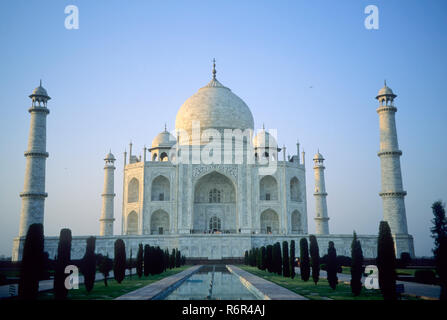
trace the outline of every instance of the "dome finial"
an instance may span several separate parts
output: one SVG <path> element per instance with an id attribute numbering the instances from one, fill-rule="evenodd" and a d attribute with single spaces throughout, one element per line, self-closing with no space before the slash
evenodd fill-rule
<path id="1" fill-rule="evenodd" d="M 384 86 L 386 87 L 387 86 L 386 81 L 386 79 L 384 79 Z"/>
<path id="2" fill-rule="evenodd" d="M 263 124 L 262 129 L 265 130 L 265 126 L 263 122 Z"/>
<path id="3" fill-rule="evenodd" d="M 216 80 L 216 70 L 215 66 L 216 68 L 216 63 L 215 63 L 216 61 L 214 57 L 213 60 L 213 71 L 212 69 L 213 76 L 213 80 Z"/>
<path id="4" fill-rule="evenodd" d="M 167 132 L 167 127 L 166 122 L 164 126 L 164 131 Z"/>
<path id="5" fill-rule="evenodd" d="M 42 87 L 42 80 L 40 78 L 40 85 L 38 86 Z"/>

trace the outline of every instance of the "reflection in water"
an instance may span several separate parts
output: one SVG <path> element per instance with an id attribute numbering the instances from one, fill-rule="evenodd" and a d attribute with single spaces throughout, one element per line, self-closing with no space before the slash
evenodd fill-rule
<path id="1" fill-rule="evenodd" d="M 242 284 L 238 277 L 229 272 L 224 265 L 218 265 L 216 266 L 203 266 L 198 272 L 194 274 L 188 279 L 184 281 L 181 285 L 165 298 L 165 300 L 258 300 L 259 298 Z"/>

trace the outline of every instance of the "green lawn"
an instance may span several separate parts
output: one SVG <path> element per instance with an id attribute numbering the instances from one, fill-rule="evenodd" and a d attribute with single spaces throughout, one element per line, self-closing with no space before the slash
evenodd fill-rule
<path id="1" fill-rule="evenodd" d="M 93 290 L 89 293 L 85 290 L 85 286 L 81 283 L 78 290 L 70 290 L 68 294 L 68 299 L 75 300 L 110 300 L 162 279 L 180 272 L 192 266 L 181 266 L 181 267 L 170 270 L 169 269 L 165 272 L 161 274 L 152 276 L 138 278 L 138 276 L 134 274 L 130 279 L 128 275 L 119 285 L 113 278 L 108 280 L 108 285 L 106 288 L 103 280 L 96 281 Z M 53 290 L 39 293 L 38 300 L 50 300 L 54 299 Z"/>
<path id="2" fill-rule="evenodd" d="M 320 279 L 316 286 L 311 278 L 307 282 L 302 281 L 299 275 L 293 279 L 284 277 L 265 271 L 259 270 L 258 268 L 243 265 L 238 267 L 242 269 L 288 289 L 296 293 L 306 297 L 312 300 L 321 300 L 329 298 L 335 300 L 383 300 L 382 296 L 379 290 L 368 290 L 363 288 L 361 293 L 358 297 L 353 296 L 349 285 L 342 283 L 338 283 L 336 290 L 331 289 L 326 279 Z M 403 299 L 415 299 L 415 298 L 404 296 Z"/>

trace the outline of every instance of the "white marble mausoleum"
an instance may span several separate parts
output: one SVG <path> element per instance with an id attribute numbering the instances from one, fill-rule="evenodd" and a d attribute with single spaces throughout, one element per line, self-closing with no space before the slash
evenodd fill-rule
<path id="1" fill-rule="evenodd" d="M 299 144 L 288 150 L 277 143 L 277 131 L 263 128 L 255 132 L 253 116 L 247 104 L 232 91 L 217 80 L 214 64 L 211 81 L 186 100 L 177 113 L 174 130 L 170 133 L 166 128 L 153 139 L 150 148 L 143 147 L 140 155 L 135 155 L 132 144 L 123 159 L 123 193 L 121 234 L 114 236 L 115 198 L 114 175 L 116 159 L 111 152 L 105 156 L 103 202 L 96 244 L 96 252 L 113 256 L 114 241 L 121 237 L 126 243 L 126 248 L 136 252 L 139 243 L 168 248 L 179 248 L 187 258 L 208 259 L 239 258 L 250 248 L 285 241 L 295 240 L 298 255 L 300 237 L 309 237 L 305 174 L 309 165 L 314 172 L 315 186 L 313 191 L 316 210 L 312 214 L 316 224 L 315 234 L 319 242 L 321 255 L 325 254 L 329 241 L 333 241 L 339 255 L 350 255 L 352 235 L 330 234 L 324 174 L 324 158 L 318 151 L 310 163 L 306 164 L 304 151 L 300 152 Z M 400 165 L 401 152 L 398 148 L 394 114 L 397 110 L 394 104 L 395 93 L 385 84 L 377 96 L 381 133 L 379 155 L 382 167 L 382 181 L 383 217 L 390 224 L 396 244 L 396 253 L 408 252 L 414 257 L 413 238 L 408 234 L 404 201 L 406 193 L 403 189 Z M 19 237 L 14 240 L 13 259 L 20 260 L 25 235 L 30 223 L 43 223 L 45 192 L 46 131 L 47 103 L 50 98 L 41 84 L 31 95 L 31 127 L 28 148 L 24 191 L 21 195 L 22 207 Z M 377 235 L 359 235 L 365 257 L 376 256 Z M 84 256 L 86 236 L 73 236 L 72 259 Z M 57 254 L 58 237 L 45 237 L 45 248 L 51 258 Z"/>

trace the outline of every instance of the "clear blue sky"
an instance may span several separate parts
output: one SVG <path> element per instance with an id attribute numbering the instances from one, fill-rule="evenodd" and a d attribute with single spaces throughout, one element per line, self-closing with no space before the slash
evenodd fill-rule
<path id="1" fill-rule="evenodd" d="M 297 137 L 307 152 L 306 160 L 309 165 L 318 147 L 326 159 L 326 179 L 331 233 L 377 234 L 382 214 L 380 191 L 379 135 L 375 96 L 385 79 L 397 95 L 397 129 L 402 156 L 403 184 L 408 193 L 406 199 L 408 226 L 415 239 L 417 256 L 431 255 L 432 241 L 429 234 L 432 201 L 447 199 L 447 143 L 445 138 L 447 77 L 447 1 L 360 1 L 175 1 L 1 1 L 0 20 L 1 60 L 0 95 L 1 114 L 0 121 L 0 254 L 11 255 L 12 240 L 18 232 L 25 163 L 23 153 L 26 148 L 30 117 L 27 111 L 30 104 L 28 96 L 41 79 L 51 98 L 49 106 L 47 149 L 50 155 L 47 162 L 45 230 L 47 235 L 57 235 L 62 227 L 70 227 L 75 235 L 98 234 L 103 178 L 103 159 L 110 147 L 118 160 L 116 174 L 115 231 L 119 232 L 121 223 L 122 153 L 131 139 L 138 153 L 162 130 L 165 122 L 172 130 L 177 110 L 183 102 L 211 79 L 211 58 L 217 59 L 218 79 L 246 101 L 254 116 L 256 127 L 278 128 L 279 145 L 285 144 L 292 154 Z M 80 27 L 77 31 L 64 29 L 64 6 L 74 3 L 79 8 Z M 308 164 L 307 177 L 309 231 L 314 232 L 313 172 Z M 379 7 L 379 30 L 366 30 L 364 7 L 373 3 Z"/>

